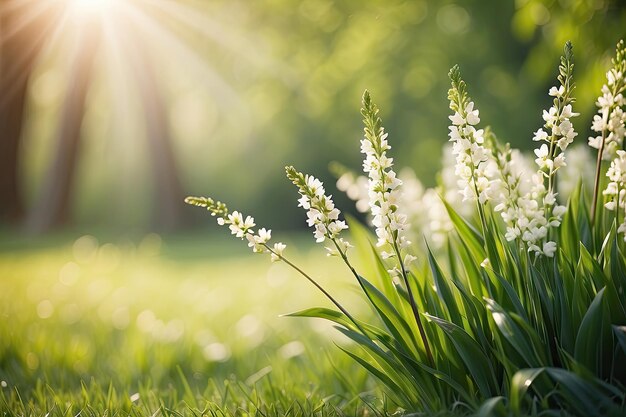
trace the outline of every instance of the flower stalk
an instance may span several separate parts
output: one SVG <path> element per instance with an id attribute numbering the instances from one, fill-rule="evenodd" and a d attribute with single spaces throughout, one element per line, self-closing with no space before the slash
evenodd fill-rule
<path id="1" fill-rule="evenodd" d="M 361 114 L 364 118 L 364 137 L 361 141 L 361 151 L 365 156 L 363 168 L 369 179 L 368 183 L 370 207 L 378 239 L 377 246 L 382 247 L 386 246 L 391 248 L 392 252 L 382 252 L 383 258 L 396 258 L 397 262 L 395 267 L 389 272 L 393 275 L 400 275 L 406 288 L 411 309 L 430 365 L 434 367 L 434 360 L 426 334 L 409 280 L 407 266 L 417 258 L 408 253 L 403 257 L 402 253 L 410 244 L 404 233 L 408 226 L 406 215 L 399 214 L 397 204 L 400 198 L 399 188 L 402 183 L 397 177 L 393 168 L 393 158 L 387 157 L 386 151 L 392 148 L 388 143 L 378 108 L 372 101 L 370 94 L 367 90 L 363 93 Z"/>
<path id="2" fill-rule="evenodd" d="M 591 207 L 591 227 L 595 226 L 600 183 L 602 162 L 606 160 L 610 160 L 616 156 L 617 150 L 622 147 L 626 133 L 626 113 L 622 110 L 626 103 L 624 95 L 626 91 L 626 46 L 621 39 L 616 46 L 616 56 L 612 60 L 613 67 L 606 74 L 607 81 L 601 89 L 602 95 L 598 97 L 596 104 L 599 113 L 594 116 L 591 129 L 600 135 L 589 137 L 588 142 L 589 146 L 598 149 Z"/>

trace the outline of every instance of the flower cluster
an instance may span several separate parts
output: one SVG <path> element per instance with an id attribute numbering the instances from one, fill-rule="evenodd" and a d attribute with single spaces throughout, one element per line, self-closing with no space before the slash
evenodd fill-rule
<path id="1" fill-rule="evenodd" d="M 564 55 L 561 59 L 558 78 L 560 85 L 549 90 L 548 94 L 553 97 L 553 106 L 547 111 L 543 111 L 544 127 L 535 132 L 533 140 L 545 142 L 535 152 L 535 162 L 539 168 L 535 174 L 523 176 L 524 171 L 519 170 L 513 160 L 513 153 L 509 148 L 499 149 L 494 145 L 495 159 L 501 175 L 499 204 L 495 206 L 495 211 L 499 211 L 507 227 L 505 237 L 507 241 L 520 240 L 529 252 L 533 252 L 536 256 L 543 255 L 552 258 L 557 250 L 556 242 L 549 239 L 549 229 L 559 227 L 567 207 L 557 204 L 554 186 L 557 169 L 566 166 L 564 152 L 576 136 L 570 118 L 577 116 L 572 110 L 571 104 L 574 100 L 571 94 L 574 88 L 572 80 L 572 45 L 568 42 L 565 47 Z"/>
<path id="2" fill-rule="evenodd" d="M 602 86 L 602 95 L 598 97 L 596 104 L 599 113 L 594 116 L 591 129 L 599 135 L 589 137 L 588 142 L 590 146 L 602 152 L 601 159 L 608 160 L 614 158 L 617 150 L 622 148 L 623 141 L 626 134 L 626 114 L 623 109 L 626 104 L 626 99 L 623 94 L 626 90 L 626 47 L 622 39 L 617 46 L 616 56 L 613 60 L 613 67 L 606 73 L 607 83 Z"/>
<path id="3" fill-rule="evenodd" d="M 392 168 L 393 164 L 393 158 L 389 158 L 386 153 L 391 147 L 386 140 L 387 136 L 382 125 L 382 121 L 378 114 L 378 108 L 371 100 L 369 92 L 365 91 L 363 98 L 363 107 L 361 111 L 364 118 L 364 137 L 361 141 L 361 152 L 366 155 L 363 164 L 363 170 L 368 176 L 368 190 L 370 210 L 373 217 L 372 222 L 375 228 L 378 239 L 377 246 L 391 245 L 393 252 L 383 252 L 383 257 L 388 258 L 400 255 L 401 250 L 406 248 L 410 243 L 404 233 L 408 228 L 407 216 L 398 212 L 398 204 L 401 195 L 398 188 L 402 183 L 397 177 L 395 172 Z M 414 259 L 411 255 L 406 255 L 403 265 L 404 267 Z"/>
<path id="4" fill-rule="evenodd" d="M 505 240 L 510 241 L 518 239 L 525 243 L 529 251 L 548 256 L 553 256 L 557 245 L 553 242 L 540 242 L 547 237 L 548 229 L 551 225 L 544 215 L 544 211 L 540 201 L 541 196 L 546 193 L 541 174 L 535 174 L 529 178 L 522 174 L 528 171 L 524 170 L 525 161 L 517 150 L 511 150 L 509 146 L 501 148 L 494 145 L 493 149 L 496 157 L 496 162 L 501 175 L 498 203 L 493 210 L 499 212 L 506 225 Z"/>
<path id="5" fill-rule="evenodd" d="M 272 262 L 278 261 L 282 258 L 286 245 L 281 242 L 275 243 L 271 249 L 268 245 L 271 238 L 271 231 L 264 228 L 259 229 L 255 234 L 253 229 L 256 225 L 253 217 L 249 216 L 244 217 L 243 214 L 237 211 L 230 213 L 227 207 L 224 203 L 205 197 L 187 197 L 184 201 L 188 204 L 206 208 L 211 215 L 217 217 L 217 223 L 221 226 L 227 225 L 233 235 L 242 239 L 247 239 L 248 245 L 256 253 L 262 253 L 269 252 Z"/>
<path id="6" fill-rule="evenodd" d="M 324 242 L 328 238 L 335 245 L 326 247 L 329 256 L 340 256 L 345 254 L 347 250 L 351 245 L 345 240 L 339 237 L 342 230 L 349 229 L 345 221 L 339 220 L 340 211 L 335 206 L 331 195 L 325 195 L 325 190 L 322 182 L 318 179 L 310 175 L 305 175 L 295 170 L 294 166 L 287 166 L 286 171 L 287 177 L 298 187 L 298 191 L 301 196 L 298 206 L 307 210 L 307 224 L 311 227 L 315 227 L 314 235 L 318 243 Z"/>
<path id="7" fill-rule="evenodd" d="M 624 233 L 624 239 L 626 242 L 626 151 L 622 150 L 616 150 L 617 157 L 612 162 L 606 174 L 610 181 L 603 193 L 608 200 L 605 204 L 605 207 L 609 210 L 616 212 L 616 217 L 619 223 L 619 212 L 623 210 L 625 219 L 623 221 L 619 226 L 618 233 Z"/>
<path id="8" fill-rule="evenodd" d="M 398 177 L 402 182 L 403 193 L 399 196 L 398 209 L 399 215 L 405 215 L 410 226 L 406 231 L 406 237 L 414 241 L 421 242 L 423 236 L 427 236 L 430 243 L 436 248 L 442 248 L 447 241 L 447 234 L 454 229 L 440 195 L 442 190 L 433 188 L 424 188 L 412 169 L 405 167 L 399 172 Z M 345 192 L 348 197 L 355 202 L 356 208 L 361 213 L 369 213 L 368 178 L 362 175 L 358 175 L 337 164 L 333 164 L 332 169 L 338 177 L 336 185 L 339 190 Z"/>
<path id="9" fill-rule="evenodd" d="M 553 106 L 547 111 L 543 110 L 544 127 L 537 130 L 532 141 L 545 142 L 534 152 L 537 157 L 535 161 L 539 167 L 540 171 L 549 180 L 548 192 L 552 192 L 552 180 L 557 170 L 566 165 L 564 152 L 577 135 L 570 119 L 580 114 L 572 112 L 572 104 L 574 100 L 572 94 L 574 87 L 572 80 L 572 74 L 573 68 L 571 43 L 567 42 L 564 53 L 561 59 L 558 79 L 561 85 L 551 87 L 548 93 L 553 99 Z"/>
<path id="10" fill-rule="evenodd" d="M 480 121 L 478 109 L 474 109 L 474 104 L 468 96 L 465 83 L 461 78 L 459 67 L 454 65 L 449 74 L 452 86 L 448 93 L 448 97 L 450 101 L 450 109 L 454 111 L 453 115 L 449 116 L 451 123 L 449 136 L 453 146 L 452 152 L 456 157 L 456 166 L 455 173 L 460 179 L 459 184 L 464 201 L 477 199 L 481 205 L 493 198 L 494 183 L 488 170 L 490 155 L 490 150 L 484 146 L 484 130 L 474 128 Z"/>

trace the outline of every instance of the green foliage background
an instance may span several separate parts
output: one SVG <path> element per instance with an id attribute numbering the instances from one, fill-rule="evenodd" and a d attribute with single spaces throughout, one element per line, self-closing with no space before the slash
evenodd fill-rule
<path id="1" fill-rule="evenodd" d="M 530 146 L 531 133 L 542 124 L 539 109 L 546 107 L 556 61 L 564 42 L 569 39 L 574 43 L 579 119 L 576 124 L 579 141 L 585 141 L 593 108 L 614 44 L 626 31 L 626 6 L 619 0 L 415 1 L 312 1 L 271 0 L 261 1 L 180 1 L 192 17 L 187 23 L 165 10 L 146 6 L 144 10 L 177 39 L 153 37 L 146 43 L 165 92 L 180 175 L 188 192 L 211 194 L 255 214 L 261 223 L 286 228 L 302 227 L 300 215 L 284 207 L 294 197 L 280 167 L 289 163 L 331 181 L 327 168 L 328 156 L 358 170 L 359 166 L 360 115 L 354 110 L 365 87 L 378 98 L 399 165 L 411 165 L 425 183 L 433 184 L 443 145 L 447 140 L 446 71 L 458 62 L 472 88 L 483 119 L 502 139 L 522 148 Z M 121 124 L 113 115 L 120 99 L 137 109 L 131 85 L 123 97 L 110 95 L 106 55 L 100 59 L 84 128 L 86 134 L 74 203 L 79 223 L 126 226 L 145 224 L 159 186 L 151 180 L 139 116 L 131 112 Z M 24 151 L 27 194 L 32 198 L 41 180 L 51 146 L 50 135 L 59 103 L 53 99 L 41 99 L 45 80 L 33 91 L 29 133 Z M 41 64 L 40 77 L 57 67 L 62 54 Z M 103 195 L 109 196 L 106 210 L 101 203 Z M 49 83 L 64 79 L 58 74 Z M 352 205 L 338 201 L 345 209 Z"/>

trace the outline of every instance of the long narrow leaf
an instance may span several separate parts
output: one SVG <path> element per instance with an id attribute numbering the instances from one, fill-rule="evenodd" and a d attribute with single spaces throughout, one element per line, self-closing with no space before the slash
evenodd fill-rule
<path id="1" fill-rule="evenodd" d="M 473 378 L 483 397 L 490 397 L 495 394 L 496 380 L 495 375 L 490 361 L 485 353 L 477 342 L 473 339 L 460 327 L 452 323 L 437 317 L 427 315 L 427 317 L 440 327 L 453 344 Z"/>

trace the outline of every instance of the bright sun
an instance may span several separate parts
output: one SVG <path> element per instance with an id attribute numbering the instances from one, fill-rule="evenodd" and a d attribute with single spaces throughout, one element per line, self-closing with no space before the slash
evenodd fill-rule
<path id="1" fill-rule="evenodd" d="M 114 0 L 68 0 L 75 11 L 85 13 L 97 13 L 105 11 L 110 7 Z"/>

